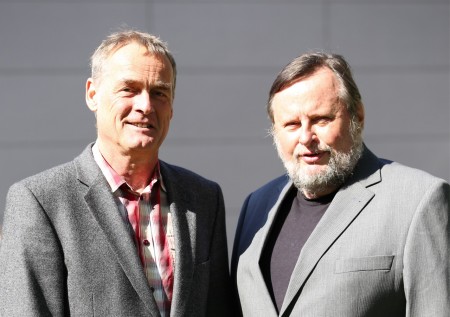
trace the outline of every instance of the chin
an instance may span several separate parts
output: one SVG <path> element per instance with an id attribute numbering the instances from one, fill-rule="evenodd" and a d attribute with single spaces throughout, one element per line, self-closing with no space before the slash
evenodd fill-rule
<path id="1" fill-rule="evenodd" d="M 138 149 L 140 148 L 142 149 L 152 147 L 155 145 L 156 141 L 154 138 L 148 138 L 144 139 L 138 138 L 140 139 L 131 140 L 128 142 L 130 148 L 134 148 Z"/>
<path id="2" fill-rule="evenodd" d="M 327 165 L 308 165 L 300 168 L 300 172 L 308 176 L 314 176 L 318 175 L 322 173 L 327 169 Z"/>

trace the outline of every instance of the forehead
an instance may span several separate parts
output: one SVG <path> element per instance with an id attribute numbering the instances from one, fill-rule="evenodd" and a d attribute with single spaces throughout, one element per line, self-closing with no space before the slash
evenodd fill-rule
<path id="1" fill-rule="evenodd" d="M 144 74 L 147 73 L 159 73 L 165 77 L 171 76 L 164 79 L 172 79 L 173 75 L 173 71 L 172 66 L 168 58 L 162 54 L 149 51 L 147 47 L 135 42 L 132 42 L 119 48 L 112 53 L 109 56 L 104 63 L 104 72 L 112 72 L 110 71 L 125 72 L 130 71 Z"/>
<path id="2" fill-rule="evenodd" d="M 272 102 L 274 113 L 276 113 L 278 108 L 285 110 L 288 108 L 293 108 L 306 110 L 325 108 L 338 103 L 339 99 L 339 83 L 334 74 L 330 69 L 325 67 L 319 69 L 312 74 L 306 77 L 293 82 L 292 84 L 275 94 Z"/>
<path id="3" fill-rule="evenodd" d="M 326 67 L 322 67 L 317 70 L 308 76 L 297 79 L 277 93 L 276 93 L 274 97 L 287 96 L 300 96 L 306 94 L 319 93 L 324 92 L 336 94 L 338 93 L 339 85 L 338 81 L 333 71 Z"/>

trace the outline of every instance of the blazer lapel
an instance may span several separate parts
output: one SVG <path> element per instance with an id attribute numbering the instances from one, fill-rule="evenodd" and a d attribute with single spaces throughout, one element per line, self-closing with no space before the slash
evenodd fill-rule
<path id="1" fill-rule="evenodd" d="M 85 200 L 94 218 L 105 235 L 108 242 L 118 261 L 140 298 L 151 312 L 158 312 L 158 308 L 155 301 L 142 268 L 137 252 L 134 241 L 124 218 L 121 214 L 114 197 L 106 180 L 94 160 L 92 154 L 90 145 L 75 161 L 78 177 L 80 181 L 89 187 L 85 196 Z"/>
<path id="2" fill-rule="evenodd" d="M 282 315 L 285 310 L 301 289 L 310 274 L 313 270 L 317 263 L 330 247 L 339 237 L 342 232 L 350 225 L 353 220 L 370 200 L 374 196 L 371 192 L 360 186 L 357 186 L 349 193 L 345 191 L 337 193 L 332 203 L 308 239 L 303 248 L 292 274 L 282 307 L 280 311 Z"/>
<path id="3" fill-rule="evenodd" d="M 169 165 L 160 160 L 160 166 L 164 184 L 167 190 L 167 194 L 168 202 L 172 216 L 172 223 L 174 232 L 175 244 L 177 249 L 174 272 L 174 287 L 171 311 L 171 315 L 177 316 L 181 316 L 185 315 L 186 300 L 186 296 L 179 296 L 190 292 L 192 287 L 196 287 L 192 283 L 192 281 L 197 243 L 193 240 L 195 236 L 196 222 L 196 217 L 195 213 L 189 211 L 188 206 L 189 197 L 186 194 L 186 188 L 189 184 L 181 184 L 180 179 L 173 174 Z M 189 192 L 191 195 L 195 194 L 195 190 Z"/>
<path id="4" fill-rule="evenodd" d="M 377 182 L 381 181 L 378 159 L 366 149 L 359 163 L 355 170 L 354 174 L 343 188 L 339 190 L 326 212 L 308 239 L 303 248 L 292 274 L 291 278 L 280 313 L 281 317 L 293 300 L 297 297 L 308 277 L 321 258 L 359 214 L 374 196 L 373 192 L 366 188 Z"/>
<path id="5" fill-rule="evenodd" d="M 251 274 L 253 283 L 250 287 L 258 290 L 259 302 L 260 304 L 265 306 L 264 308 L 266 316 L 278 316 L 274 306 L 268 289 L 266 284 L 258 261 L 254 259 L 260 259 L 276 215 L 280 206 L 288 192 L 292 187 L 292 181 L 287 182 L 289 183 L 279 186 L 283 188 L 276 191 L 279 195 L 278 199 L 268 213 L 267 219 L 265 224 L 255 235 L 253 241 L 244 253 L 240 257 L 240 262 L 250 266 L 245 270 L 246 274 Z M 244 288 L 244 292 L 252 291 Z"/>

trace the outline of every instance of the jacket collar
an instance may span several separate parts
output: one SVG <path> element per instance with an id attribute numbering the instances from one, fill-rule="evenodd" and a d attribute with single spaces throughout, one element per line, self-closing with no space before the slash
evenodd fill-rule
<path id="1" fill-rule="evenodd" d="M 156 316 L 159 315 L 157 306 L 141 265 L 134 242 L 133 237 L 125 215 L 121 214 L 121 210 L 118 207 L 109 185 L 95 161 L 92 152 L 93 142 L 86 147 L 86 148 L 74 161 L 78 180 L 87 187 L 85 194 L 85 200 L 94 218 L 105 235 L 108 242 L 117 260 L 142 301 L 147 307 L 149 311 Z"/>
<path id="2" fill-rule="evenodd" d="M 381 181 L 380 160 L 364 146 L 363 154 L 356 166 L 352 175 L 336 195 L 326 212 L 313 231 L 304 246 L 292 274 L 282 307 L 280 311 L 280 315 L 284 314 L 292 302 L 296 299 L 307 280 L 317 264 L 344 231 L 351 225 L 353 221 L 373 198 L 376 195 L 368 188 Z"/>
<path id="3" fill-rule="evenodd" d="M 95 219 L 104 233 L 118 261 L 137 293 L 150 311 L 158 317 L 158 309 L 138 257 L 133 238 L 131 228 L 127 225 L 126 216 L 122 215 L 114 200 L 109 185 L 95 161 L 92 152 L 93 142 L 74 160 L 79 181 L 88 187 L 85 197 L 86 202 Z M 173 227 L 177 249 L 177 256 L 175 267 L 174 296 L 172 302 L 172 311 L 177 315 L 184 315 L 187 299 L 179 295 L 189 293 L 192 287 L 192 274 L 194 270 L 193 263 L 195 263 L 196 245 L 192 231 L 195 231 L 196 214 L 188 208 L 193 205 L 202 197 L 197 197 L 195 191 L 190 190 L 188 195 L 186 189 L 192 184 L 187 184 L 176 169 L 170 165 L 160 160 L 160 172 L 167 191 L 167 197 L 173 221 Z"/>

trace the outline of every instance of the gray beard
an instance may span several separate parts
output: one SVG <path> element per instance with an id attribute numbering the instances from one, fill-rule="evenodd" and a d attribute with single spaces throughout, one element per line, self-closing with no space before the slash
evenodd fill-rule
<path id="1" fill-rule="evenodd" d="M 335 150 L 329 146 L 317 147 L 317 150 L 326 151 L 330 151 L 330 158 L 327 166 L 324 170 L 312 175 L 303 173 L 300 165 L 296 160 L 284 158 L 280 150 L 280 146 L 276 136 L 274 133 L 274 140 L 279 156 L 283 162 L 285 168 L 295 187 L 312 198 L 320 197 L 324 193 L 329 193 L 341 187 L 352 173 L 363 152 L 363 145 L 360 127 L 351 125 L 351 133 L 353 144 L 348 152 L 340 152 Z"/>

